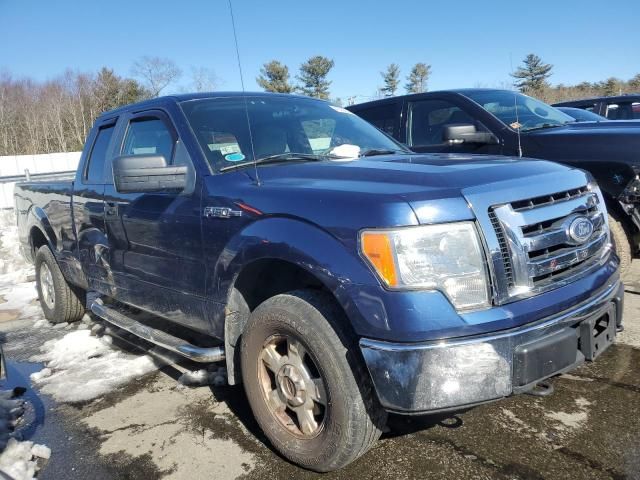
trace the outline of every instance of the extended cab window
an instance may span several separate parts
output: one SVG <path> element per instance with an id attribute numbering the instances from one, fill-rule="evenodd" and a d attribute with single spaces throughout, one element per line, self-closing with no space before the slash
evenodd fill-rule
<path id="1" fill-rule="evenodd" d="M 85 171 L 85 181 L 90 184 L 100 184 L 104 183 L 104 166 L 108 147 L 110 143 L 114 130 L 115 125 L 111 125 L 100 128 L 93 145 L 88 160 L 88 165 Z"/>
<path id="2" fill-rule="evenodd" d="M 140 118 L 131 121 L 123 144 L 122 155 L 161 155 L 165 157 L 167 163 L 171 163 L 175 141 L 167 125 L 159 118 Z"/>
<path id="3" fill-rule="evenodd" d="M 608 119 L 615 120 L 629 120 L 636 119 L 640 118 L 640 103 L 637 102 L 631 103 L 632 102 L 626 103 L 621 102 L 617 104 L 607 104 L 607 111 L 606 115 Z"/>
<path id="4" fill-rule="evenodd" d="M 391 136 L 397 137 L 397 104 L 391 103 L 384 105 L 356 111 L 358 115 L 377 127 L 377 128 Z"/>
<path id="5" fill-rule="evenodd" d="M 444 143 L 443 136 L 445 126 L 453 124 L 474 124 L 479 131 L 487 130 L 472 117 L 457 106 L 447 101 L 439 100 L 423 100 L 410 103 L 409 112 L 409 120 L 410 124 L 409 133 L 409 145 L 423 146 L 428 145 L 439 145 Z"/>

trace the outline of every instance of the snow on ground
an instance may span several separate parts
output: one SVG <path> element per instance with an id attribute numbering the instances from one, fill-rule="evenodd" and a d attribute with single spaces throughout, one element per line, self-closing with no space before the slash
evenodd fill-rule
<path id="1" fill-rule="evenodd" d="M 7 475 L 13 480 L 29 480 L 34 478 L 39 468 L 37 458 L 48 459 L 50 456 L 50 449 L 43 445 L 36 444 L 30 441 L 21 441 L 11 438 L 8 443 L 5 449 L 0 455 L 0 472 Z"/>
<path id="2" fill-rule="evenodd" d="M 33 266 L 27 263 L 21 256 L 19 252 L 19 243 L 14 210 L 0 210 L 0 320 L 12 320 L 28 318 L 41 318 L 41 311 L 38 305 L 34 305 L 37 295 L 33 278 Z"/>
<path id="3" fill-rule="evenodd" d="M 108 341 L 109 337 L 99 338 L 91 335 L 90 330 L 84 329 L 71 332 L 61 338 L 48 341 L 41 348 L 42 353 L 32 358 L 32 361 L 43 362 L 46 368 L 31 375 L 31 380 L 42 392 L 50 395 L 60 402 L 77 402 L 94 399 L 148 373 L 158 369 L 160 365 L 148 355 L 137 355 L 123 352 L 112 347 Z"/>

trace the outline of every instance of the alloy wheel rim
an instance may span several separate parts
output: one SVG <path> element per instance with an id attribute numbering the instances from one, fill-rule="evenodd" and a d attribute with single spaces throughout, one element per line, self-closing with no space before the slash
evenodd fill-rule
<path id="1" fill-rule="evenodd" d="M 258 378 L 265 403 L 273 416 L 291 433 L 299 438 L 308 439 L 316 437 L 323 429 L 328 410 L 328 402 L 326 386 L 315 361 L 310 353 L 298 339 L 288 335 L 279 335 L 269 338 L 264 344 L 258 359 Z"/>
<path id="2" fill-rule="evenodd" d="M 42 263 L 40 267 L 40 273 L 39 277 L 42 296 L 45 303 L 49 309 L 53 309 L 55 305 L 55 293 L 53 281 L 51 271 L 46 263 Z"/>

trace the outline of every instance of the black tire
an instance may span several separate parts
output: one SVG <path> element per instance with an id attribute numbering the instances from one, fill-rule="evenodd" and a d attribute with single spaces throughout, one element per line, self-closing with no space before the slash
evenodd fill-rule
<path id="1" fill-rule="evenodd" d="M 86 292 L 78 287 L 70 285 L 64 277 L 51 251 L 48 246 L 41 246 L 36 253 L 35 261 L 36 283 L 39 301 L 46 319 L 53 323 L 73 322 L 81 319 L 85 312 Z"/>
<path id="2" fill-rule="evenodd" d="M 629 280 L 632 260 L 634 251 L 631 240 L 631 234 L 629 233 L 615 213 L 609 213 L 609 225 L 613 247 L 620 260 L 620 272 L 623 282 Z"/>
<path id="3" fill-rule="evenodd" d="M 371 381 L 352 339 L 337 328 L 344 319 L 340 310 L 329 296 L 309 290 L 300 290 L 272 297 L 257 307 L 251 316 L 241 342 L 241 372 L 246 393 L 255 417 L 270 442 L 284 457 L 305 468 L 320 472 L 333 471 L 349 464 L 367 451 L 378 439 L 386 423 L 387 414 L 380 406 L 374 393 Z M 317 431 L 306 435 L 294 420 L 288 427 L 281 417 L 288 415 L 284 411 L 278 414 L 269 405 L 261 372 L 268 371 L 262 356 L 267 344 L 285 337 L 287 342 L 298 342 L 306 352 L 304 364 L 316 372 L 324 387 L 325 406 L 313 404 L 319 410 Z M 290 347 L 287 343 L 287 349 L 283 368 L 292 363 Z M 267 389 L 280 393 L 284 387 L 277 383 Z M 310 389 L 300 395 L 311 397 Z"/>

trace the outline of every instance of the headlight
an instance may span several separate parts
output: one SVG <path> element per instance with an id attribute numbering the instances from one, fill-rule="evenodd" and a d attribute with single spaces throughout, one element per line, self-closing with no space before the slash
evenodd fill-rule
<path id="1" fill-rule="evenodd" d="M 489 289 L 483 252 L 478 234 L 472 221 L 454 223 L 401 228 L 390 230 L 365 230 L 361 232 L 360 241 L 361 252 L 387 287 L 394 289 L 429 289 L 442 291 L 459 311 L 489 306 Z"/>

